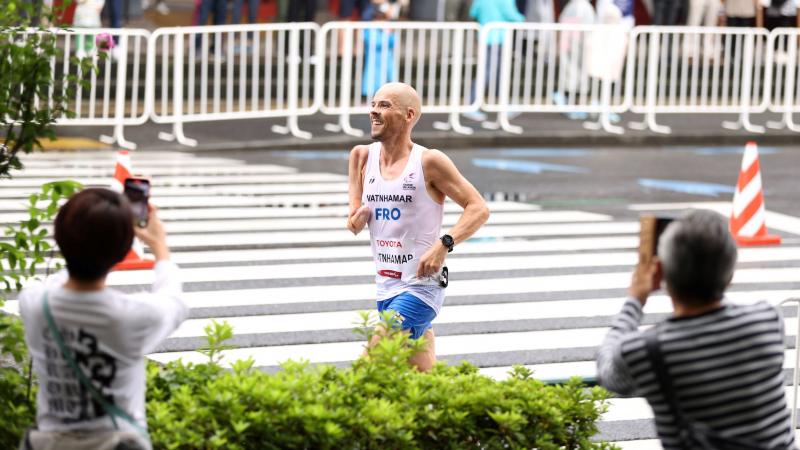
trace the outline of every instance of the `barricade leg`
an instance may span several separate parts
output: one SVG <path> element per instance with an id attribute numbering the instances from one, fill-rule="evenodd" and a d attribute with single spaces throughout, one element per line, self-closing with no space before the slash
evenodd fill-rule
<path id="1" fill-rule="evenodd" d="M 356 137 L 363 137 L 364 133 L 363 131 L 359 129 L 353 128 L 350 122 L 350 113 L 340 113 L 338 124 L 325 124 L 324 129 L 328 131 L 337 133 L 342 132 L 348 135 Z"/>
<path id="2" fill-rule="evenodd" d="M 291 53 L 288 60 L 289 64 L 288 83 L 288 105 L 290 111 L 297 111 L 297 98 L 299 94 L 299 67 L 302 61 L 299 53 L 300 41 L 299 30 L 293 28 L 290 32 L 289 46 Z M 287 122 L 286 126 L 275 125 L 271 128 L 273 132 L 280 134 L 290 134 L 298 138 L 307 140 L 312 138 L 312 134 L 299 128 L 297 120 L 297 115 L 291 115 L 287 117 Z"/>
<path id="3" fill-rule="evenodd" d="M 198 141 L 194 139 L 186 137 L 183 130 L 183 122 L 177 122 L 173 124 L 173 133 L 159 132 L 158 138 L 165 141 L 177 141 L 179 144 L 191 147 L 195 147 L 198 145 Z"/>
<path id="4" fill-rule="evenodd" d="M 647 88 L 647 107 L 648 109 L 642 122 L 633 122 L 629 123 L 629 127 L 635 130 L 644 130 L 648 129 L 656 133 L 667 134 L 671 134 L 671 127 L 659 125 L 656 121 L 656 115 L 655 111 L 657 99 L 657 95 L 660 45 L 660 35 L 654 34 L 650 39 L 648 51 L 647 78 L 646 84 Z"/>
<path id="5" fill-rule="evenodd" d="M 183 130 L 183 123 L 180 119 L 183 115 L 183 105 L 184 101 L 183 94 L 183 76 L 184 44 L 183 33 L 174 37 L 174 56 L 173 81 L 175 85 L 173 91 L 173 102 L 174 114 L 177 120 L 173 124 L 173 134 L 161 132 L 157 135 L 160 139 L 168 141 L 176 140 L 179 144 L 193 147 L 197 146 L 198 142 L 185 136 Z"/>
<path id="6" fill-rule="evenodd" d="M 511 124 L 508 117 L 508 113 L 506 110 L 509 104 L 509 97 L 511 86 L 512 44 L 502 45 L 502 59 L 500 79 L 500 104 L 503 108 L 498 114 L 498 123 L 501 129 L 507 132 L 515 134 L 521 134 L 523 130 L 522 127 Z M 513 37 L 511 30 L 507 28 L 505 42 L 511 42 Z"/>
<path id="7" fill-rule="evenodd" d="M 102 135 L 98 138 L 102 142 L 111 145 L 116 144 L 123 148 L 133 150 L 137 148 L 136 144 L 125 139 L 124 132 L 124 127 L 121 122 L 124 120 L 125 91 L 126 85 L 126 78 L 128 51 L 128 40 L 127 36 L 123 36 L 119 41 L 119 58 L 117 62 L 115 105 L 115 117 L 118 122 L 114 127 L 112 136 Z"/>
<path id="8" fill-rule="evenodd" d="M 648 129 L 656 133 L 665 134 L 671 134 L 671 127 L 668 126 L 660 125 L 656 122 L 656 114 L 653 112 L 647 112 L 642 122 L 630 122 L 629 125 L 630 128 L 636 130 L 644 130 Z"/>
<path id="9" fill-rule="evenodd" d="M 465 126 L 460 123 L 459 113 L 454 112 L 449 114 L 449 118 L 447 122 L 441 121 L 436 121 L 433 123 L 433 127 L 438 130 L 447 131 L 451 130 L 457 133 L 467 135 L 473 135 L 473 129 Z"/>
<path id="10" fill-rule="evenodd" d="M 137 149 L 137 144 L 133 142 L 127 140 L 124 135 L 124 125 L 115 125 L 113 133 L 111 136 L 105 135 L 100 135 L 99 138 L 100 141 L 109 145 L 113 145 L 116 144 L 121 147 L 126 149 L 133 150 Z"/>
<path id="11" fill-rule="evenodd" d="M 787 128 L 794 132 L 800 132 L 800 126 L 796 125 L 793 120 L 792 107 L 793 105 L 796 80 L 795 70 L 794 69 L 797 65 L 797 39 L 788 39 L 787 59 L 786 66 L 788 70 L 786 70 L 786 82 L 783 90 L 784 94 L 784 99 L 785 111 L 781 121 L 771 121 L 766 123 L 766 126 L 773 129 L 780 129 Z"/>
<path id="12" fill-rule="evenodd" d="M 599 117 L 597 122 L 584 122 L 582 127 L 592 130 L 598 130 L 602 129 L 613 134 L 624 134 L 624 127 L 614 125 L 611 123 L 610 116 L 611 96 L 612 82 L 608 80 L 603 80 L 602 85 L 601 100 L 603 109 Z"/>
<path id="13" fill-rule="evenodd" d="M 273 125 L 271 128 L 272 131 L 279 134 L 290 134 L 298 138 L 308 140 L 313 137 L 312 133 L 305 131 L 301 130 L 298 125 L 297 116 L 290 116 L 287 118 L 287 122 L 286 126 L 277 125 Z"/>
<path id="14" fill-rule="evenodd" d="M 800 132 L 800 127 L 794 122 L 792 113 L 790 111 L 786 111 L 783 116 L 781 121 L 768 121 L 766 124 L 767 127 L 771 129 L 782 129 L 786 128 L 794 132 Z"/>
<path id="15" fill-rule="evenodd" d="M 744 129 L 745 130 L 752 133 L 764 133 L 766 129 L 762 126 L 755 125 L 750 122 L 749 113 L 747 112 L 743 112 L 739 114 L 739 118 L 736 122 L 730 121 L 724 121 L 722 124 L 723 128 L 734 130 Z"/>
<path id="16" fill-rule="evenodd" d="M 758 126 L 754 125 L 750 122 L 749 113 L 751 90 L 753 74 L 754 44 L 753 36 L 748 36 L 745 42 L 743 61 L 741 97 L 741 112 L 737 121 L 733 122 L 727 121 L 722 123 L 723 128 L 734 130 L 744 129 L 749 132 L 754 133 L 764 133 L 765 129 L 763 126 Z"/>
<path id="17" fill-rule="evenodd" d="M 464 35 L 463 31 L 454 33 L 453 56 L 452 67 L 453 65 L 453 76 L 451 90 L 450 102 L 455 111 L 460 106 L 461 100 L 462 76 L 464 49 Z M 434 128 L 445 131 L 452 130 L 457 133 L 468 135 L 473 133 L 472 129 L 461 124 L 458 112 L 452 112 L 449 117 L 449 121 L 445 122 L 437 121 L 432 124 Z"/>
<path id="18" fill-rule="evenodd" d="M 499 112 L 498 115 L 498 123 L 500 126 L 500 128 L 507 132 L 515 134 L 520 134 L 523 132 L 523 128 L 521 126 L 517 126 L 510 123 L 507 112 Z"/>

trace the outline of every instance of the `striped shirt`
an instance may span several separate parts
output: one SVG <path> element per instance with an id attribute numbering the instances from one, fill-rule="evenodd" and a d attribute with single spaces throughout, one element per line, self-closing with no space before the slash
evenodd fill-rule
<path id="1" fill-rule="evenodd" d="M 794 449 L 794 437 L 791 431 L 790 412 L 785 401 L 783 368 L 784 352 L 784 335 L 782 317 L 776 308 L 763 302 L 753 305 L 735 305 L 724 302 L 721 308 L 698 316 L 668 319 L 658 325 L 658 337 L 667 370 L 672 379 L 679 406 L 690 421 L 701 422 L 727 437 L 741 437 L 769 449 Z M 628 298 L 597 353 L 598 381 L 604 387 L 619 394 L 645 397 L 654 411 L 657 432 L 665 450 L 682 449 L 675 420 L 654 377 L 643 334 L 638 330 L 643 314 L 639 300 Z"/>

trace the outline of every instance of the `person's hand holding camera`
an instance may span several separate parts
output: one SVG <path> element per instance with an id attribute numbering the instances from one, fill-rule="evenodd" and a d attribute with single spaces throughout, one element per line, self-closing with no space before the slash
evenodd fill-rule
<path id="1" fill-rule="evenodd" d="M 147 224 L 145 227 L 134 226 L 136 237 L 149 247 L 157 260 L 168 260 L 170 257 L 170 253 L 166 243 L 166 233 L 163 224 L 157 214 L 157 209 L 154 205 L 149 205 L 149 214 Z"/>
<path id="2" fill-rule="evenodd" d="M 656 256 L 650 260 L 637 265 L 633 273 L 631 283 L 628 292 L 629 296 L 636 299 L 644 306 L 650 294 L 660 288 L 660 281 L 659 264 Z"/>

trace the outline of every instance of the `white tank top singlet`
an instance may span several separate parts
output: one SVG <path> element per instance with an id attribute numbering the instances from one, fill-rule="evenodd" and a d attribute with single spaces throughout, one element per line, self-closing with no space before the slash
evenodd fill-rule
<path id="1" fill-rule="evenodd" d="M 438 315 L 444 299 L 444 289 L 440 287 L 438 276 L 420 279 L 416 276 L 419 260 L 440 237 L 444 205 L 433 200 L 427 192 L 422 162 L 424 147 L 414 144 L 404 171 L 394 180 L 384 180 L 380 170 L 381 143 L 377 142 L 369 145 L 369 154 L 363 184 L 362 204 L 367 205 L 372 213 L 368 222 L 371 241 L 371 247 L 376 267 L 377 300 L 385 300 L 407 291 L 419 298 L 435 310 Z"/>

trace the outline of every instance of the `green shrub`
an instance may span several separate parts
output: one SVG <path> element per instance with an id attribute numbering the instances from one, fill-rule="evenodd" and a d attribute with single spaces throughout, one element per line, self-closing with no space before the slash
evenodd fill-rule
<path id="1" fill-rule="evenodd" d="M 589 440 L 597 431 L 596 422 L 605 408 L 606 392 L 599 388 L 586 389 L 577 378 L 559 386 L 548 386 L 532 378 L 529 370 L 516 367 L 508 381 L 497 381 L 480 375 L 475 367 L 467 363 L 451 367 L 439 364 L 431 373 L 421 373 L 410 367 L 407 360 L 419 344 L 409 340 L 405 334 L 389 330 L 385 339 L 369 352 L 369 358 L 356 360 L 350 368 L 340 369 L 327 365 L 312 366 L 302 362 L 286 362 L 279 373 L 268 374 L 252 368 L 252 361 L 238 361 L 229 372 L 212 363 L 196 365 L 175 362 L 162 367 L 150 363 L 148 369 L 148 393 L 147 414 L 155 448 L 174 449 L 487 449 L 607 449 L 613 446 Z M 217 324 L 209 328 L 209 352 L 219 347 L 227 326 Z"/>
<path id="2" fill-rule="evenodd" d="M 0 308 L 4 303 L 4 294 L 21 288 L 24 281 L 37 277 L 44 263 L 48 271 L 53 251 L 51 244 L 45 240 L 47 232 L 42 224 L 49 221 L 55 216 L 60 200 L 69 197 L 81 188 L 81 184 L 71 181 L 58 181 L 43 185 L 41 191 L 30 196 L 28 205 L 29 219 L 15 226 L 8 226 L 4 234 L 11 238 L 11 242 L 0 242 L 0 284 L 2 288 L 0 295 Z M 0 425 L 0 449 L 16 448 L 25 428 L 35 423 L 35 405 L 33 399 L 36 387 L 30 385 L 30 368 L 21 320 L 17 317 L 5 314 L 0 311 Z"/>

